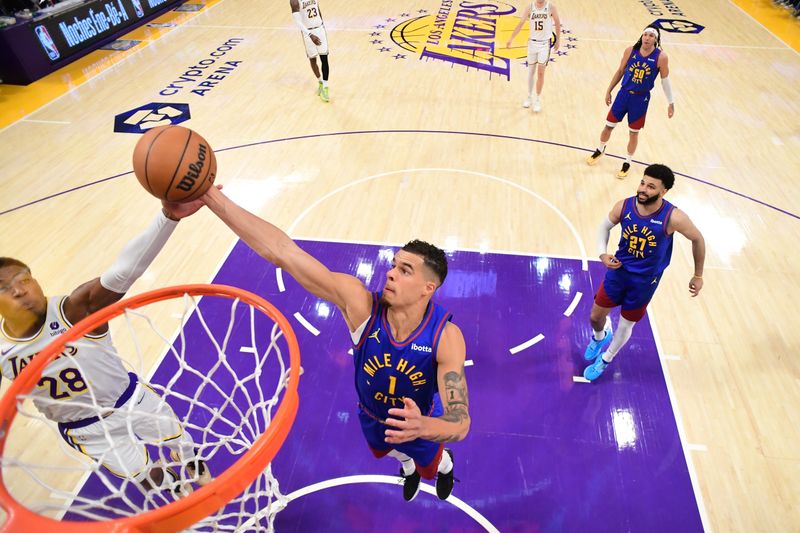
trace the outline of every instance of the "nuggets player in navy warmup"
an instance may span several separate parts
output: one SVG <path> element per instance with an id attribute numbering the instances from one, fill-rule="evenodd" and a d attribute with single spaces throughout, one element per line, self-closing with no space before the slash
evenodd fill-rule
<path id="1" fill-rule="evenodd" d="M 686 214 L 663 198 L 672 187 L 675 179 L 672 171 L 664 165 L 655 164 L 647 167 L 637 190 L 637 195 L 617 202 L 598 230 L 598 252 L 603 263 L 608 269 L 595 298 L 590 317 L 593 336 L 584 354 L 585 360 L 594 362 L 584 370 L 584 377 L 591 381 L 598 379 L 630 337 L 634 326 L 644 315 L 648 304 L 658 286 L 664 271 L 670 263 L 674 233 L 678 232 L 691 241 L 694 264 L 694 274 L 687 285 L 693 298 L 703 287 L 703 272 L 705 252 L 704 238 Z M 622 224 L 618 251 L 613 255 L 607 253 L 610 229 L 618 223 Z M 616 333 L 612 333 L 611 323 L 608 315 L 612 308 L 621 306 L 621 315 Z"/>
<path id="2" fill-rule="evenodd" d="M 408 502 L 418 494 L 420 478 L 436 479 L 437 496 L 446 500 L 453 488 L 453 454 L 442 443 L 463 440 L 469 431 L 468 395 L 464 369 L 466 351 L 464 338 L 459 328 L 450 321 L 452 315 L 430 300 L 447 275 L 446 255 L 439 249 L 422 241 L 411 241 L 395 254 L 382 293 L 371 293 L 358 278 L 344 273 L 332 272 L 319 261 L 301 249 L 285 232 L 238 206 L 217 189 L 212 188 L 202 199 L 210 209 L 258 254 L 290 274 L 309 292 L 336 305 L 346 321 L 354 346 L 355 379 L 359 420 L 368 445 L 376 457 L 390 456 L 399 460 L 404 481 L 404 497 Z"/>
<path id="3" fill-rule="evenodd" d="M 594 165 L 604 153 L 614 127 L 628 114 L 629 138 L 626 159 L 617 175 L 620 179 L 628 175 L 633 155 L 638 145 L 638 133 L 644 126 L 648 107 L 656 77 L 660 74 L 662 87 L 668 102 L 668 118 L 674 116 L 674 99 L 669 78 L 669 67 L 667 54 L 661 50 L 660 31 L 656 27 L 648 26 L 644 30 L 637 43 L 625 49 L 621 62 L 608 87 L 605 96 L 606 105 L 612 105 L 607 117 L 606 125 L 601 133 L 599 145 L 587 160 L 588 165 Z M 620 89 L 612 104 L 611 91 L 622 80 Z"/>

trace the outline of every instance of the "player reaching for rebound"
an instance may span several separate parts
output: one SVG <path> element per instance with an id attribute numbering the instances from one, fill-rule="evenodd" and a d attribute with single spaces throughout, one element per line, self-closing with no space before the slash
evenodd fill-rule
<path id="1" fill-rule="evenodd" d="M 98 462 L 119 477 L 136 479 L 146 489 L 169 486 L 179 496 L 191 490 L 172 469 L 153 465 L 144 443 L 163 444 L 170 448 L 173 461 L 184 464 L 191 479 L 202 485 L 212 479 L 203 461 L 196 456 L 195 445 L 190 435 L 184 431 L 171 408 L 133 372 L 128 372 L 113 346 L 108 325 L 104 324 L 77 342 L 67 344 L 63 353 L 45 367 L 37 387 L 32 393 L 34 404 L 45 417 L 57 423 L 61 436 L 70 446 Z M 111 267 L 99 277 L 80 285 L 68 295 L 46 297 L 27 265 L 13 258 L 0 257 L 0 363 L 4 377 L 14 380 L 30 361 L 55 338 L 81 319 L 121 299 L 134 282 L 146 269 L 167 241 L 180 219 L 190 215 L 203 206 L 201 201 L 180 204 L 164 202 L 162 211 L 145 231 L 129 242 Z M 137 437 L 130 434 L 129 425 Z"/>
<path id="2" fill-rule="evenodd" d="M 630 337 L 634 326 L 644 315 L 648 304 L 656 291 L 664 271 L 670 263 L 674 233 L 678 232 L 691 241 L 694 264 L 694 274 L 688 284 L 690 295 L 697 296 L 703 286 L 703 272 L 705 252 L 705 239 L 686 214 L 664 199 L 665 194 L 673 187 L 675 176 L 669 168 L 660 164 L 647 166 L 637 191 L 637 195 L 617 202 L 599 228 L 598 237 L 598 252 L 603 263 L 608 269 L 596 294 L 590 317 L 593 336 L 584 353 L 585 360 L 593 363 L 584 370 L 584 377 L 592 382 L 599 378 Z M 610 229 L 618 223 L 622 224 L 618 251 L 613 255 L 607 254 L 607 249 Z M 608 315 L 612 308 L 621 306 L 621 315 L 616 333 L 612 334 L 611 322 Z"/>
<path id="3" fill-rule="evenodd" d="M 674 101 L 669 74 L 669 67 L 667 54 L 661 50 L 660 32 L 656 27 L 647 26 L 636 44 L 624 51 L 621 62 L 608 87 L 605 96 L 606 105 L 611 105 L 606 124 L 600 136 L 600 144 L 587 159 L 588 165 L 594 165 L 604 153 L 614 127 L 628 114 L 629 138 L 626 159 L 616 177 L 623 178 L 628 174 L 634 153 L 638 144 L 638 133 L 644 126 L 651 93 L 656 77 L 660 74 L 662 87 L 668 102 L 668 117 L 672 118 L 674 114 Z M 611 91 L 622 80 L 620 89 L 612 104 Z"/>
<path id="4" fill-rule="evenodd" d="M 551 51 L 550 41 L 551 35 L 555 34 L 555 41 L 553 45 L 553 51 L 558 52 L 560 45 L 561 23 L 556 6 L 547 0 L 532 0 L 532 3 L 525 8 L 518 24 L 513 31 L 511 37 L 506 44 L 506 48 L 510 48 L 513 40 L 527 19 L 530 24 L 530 30 L 527 61 L 529 70 L 527 98 L 523 102 L 523 108 L 530 108 L 533 97 L 534 77 L 538 71 L 538 77 L 536 81 L 536 97 L 533 103 L 533 112 L 541 112 L 541 94 L 543 87 L 546 68 L 549 62 Z"/>
<path id="5" fill-rule="evenodd" d="M 330 102 L 328 83 L 329 72 L 327 35 L 319 6 L 317 0 L 290 0 L 290 5 L 294 21 L 302 33 L 306 52 L 309 59 L 312 70 L 318 81 L 317 93 L 323 102 Z M 321 75 L 316 60 L 319 56 L 322 71 Z"/>
<path id="6" fill-rule="evenodd" d="M 459 328 L 451 322 L 451 315 L 432 300 L 434 293 L 443 283 L 447 273 L 447 260 L 443 251 L 422 241 L 411 241 L 396 253 L 381 293 L 371 293 L 358 278 L 344 273 L 332 272 L 315 258 L 304 251 L 283 231 L 240 207 L 213 187 L 201 198 L 213 212 L 258 254 L 290 274 L 309 292 L 336 305 L 347 323 L 354 346 L 355 377 L 359 420 L 367 443 L 376 457 L 391 456 L 400 461 L 405 500 L 411 501 L 419 491 L 420 478 L 433 479 L 437 474 L 436 487 L 438 498 L 447 499 L 453 488 L 453 454 L 442 443 L 463 440 L 469 431 L 468 393 L 464 369 L 466 351 L 464 338 Z"/>

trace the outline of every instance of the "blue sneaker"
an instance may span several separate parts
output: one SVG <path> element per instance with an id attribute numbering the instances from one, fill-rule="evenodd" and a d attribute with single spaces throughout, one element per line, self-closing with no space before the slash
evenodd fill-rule
<path id="1" fill-rule="evenodd" d="M 605 362 L 602 357 L 605 353 L 605 352 L 599 355 L 594 363 L 587 367 L 585 369 L 583 374 L 584 378 L 590 381 L 594 381 L 600 377 L 603 373 L 606 368 L 611 364 Z"/>
<path id="2" fill-rule="evenodd" d="M 609 345 L 613 337 L 613 332 L 610 318 L 606 317 L 606 320 L 604 329 L 605 335 L 602 340 L 595 340 L 593 334 L 590 338 L 590 341 L 584 353 L 584 359 L 587 361 L 595 361 L 600 353 L 605 351 Z"/>

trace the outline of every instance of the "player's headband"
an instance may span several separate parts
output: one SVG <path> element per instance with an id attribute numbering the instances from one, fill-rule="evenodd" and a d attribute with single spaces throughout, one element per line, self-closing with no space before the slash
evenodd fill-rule
<path id="1" fill-rule="evenodd" d="M 655 37 L 657 38 L 659 37 L 658 32 L 655 28 L 652 27 L 648 27 L 644 29 L 643 34 L 643 35 L 646 34 L 650 33 L 651 34 Z"/>

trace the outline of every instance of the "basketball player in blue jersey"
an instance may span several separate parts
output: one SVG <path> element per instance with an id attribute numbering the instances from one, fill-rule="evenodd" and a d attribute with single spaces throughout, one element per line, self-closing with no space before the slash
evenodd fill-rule
<path id="1" fill-rule="evenodd" d="M 606 125 L 601 133 L 599 145 L 586 161 L 590 165 L 594 165 L 604 153 L 614 127 L 628 114 L 629 140 L 627 148 L 627 157 L 616 177 L 623 178 L 627 176 L 638 142 L 638 133 L 644 126 L 648 107 L 656 77 L 660 74 L 662 87 L 668 102 L 668 118 L 674 116 L 674 99 L 669 78 L 669 68 L 667 54 L 661 50 L 660 32 L 657 27 L 647 26 L 636 44 L 625 49 L 619 68 L 613 76 L 605 95 L 606 106 L 612 104 L 611 93 L 615 86 L 622 80 L 620 89 L 607 116 Z"/>
<path id="2" fill-rule="evenodd" d="M 453 488 L 453 453 L 442 444 L 464 439 L 470 428 L 467 385 L 464 370 L 466 350 L 463 336 L 459 328 L 450 321 L 451 315 L 431 300 L 447 275 L 447 263 L 445 253 L 430 244 L 413 240 L 396 253 L 381 293 L 371 293 L 358 278 L 344 273 L 332 272 L 316 259 L 304 251 L 282 230 L 250 213 L 230 200 L 217 189 L 211 190 L 200 199 L 227 225 L 258 254 L 290 274 L 309 292 L 336 305 L 347 323 L 354 346 L 355 382 L 358 401 L 358 417 L 368 445 L 376 457 L 390 456 L 400 460 L 405 500 L 411 501 L 419 491 L 420 477 L 436 480 L 437 496 L 446 500 Z"/>
<path id="3" fill-rule="evenodd" d="M 169 486 L 174 493 L 180 495 L 191 492 L 174 470 L 153 464 L 144 442 L 161 443 L 170 448 L 173 460 L 186 465 L 187 472 L 199 485 L 211 482 L 211 476 L 203 461 L 199 459 L 191 436 L 182 429 L 171 408 L 134 373 L 127 371 L 112 342 L 108 325 L 104 324 L 76 343 L 68 345 L 64 352 L 45 367 L 38 385 L 31 393 L 35 406 L 47 418 L 57 423 L 61 436 L 70 446 L 98 462 L 116 476 L 135 479 L 146 489 Z M 162 210 L 146 230 L 130 241 L 112 265 L 99 277 L 82 284 L 66 296 L 46 296 L 27 265 L 16 259 L 0 256 L 0 368 L 4 377 L 13 380 L 38 353 L 75 323 L 119 300 L 147 268 L 164 245 L 180 220 L 196 212 L 204 204 L 198 200 L 188 203 L 163 203 Z M 138 438 L 130 438 L 129 426 Z"/>
<path id="4" fill-rule="evenodd" d="M 705 239 L 686 214 L 663 198 L 674 184 L 674 173 L 661 163 L 647 166 L 635 196 L 617 202 L 598 230 L 598 252 L 603 263 L 608 269 L 596 294 L 590 317 L 593 335 L 584 354 L 585 360 L 593 363 L 584 370 L 584 377 L 591 382 L 599 378 L 630 337 L 634 326 L 645 314 L 646 308 L 659 284 L 664 271 L 670 263 L 674 233 L 678 232 L 691 241 L 694 264 L 694 274 L 687 285 L 693 298 L 703 287 L 703 272 L 705 252 Z M 610 229 L 618 223 L 622 225 L 618 251 L 613 256 L 607 253 Z M 621 305 L 621 314 L 616 333 L 612 333 L 611 321 L 608 316 L 611 309 Z"/>

